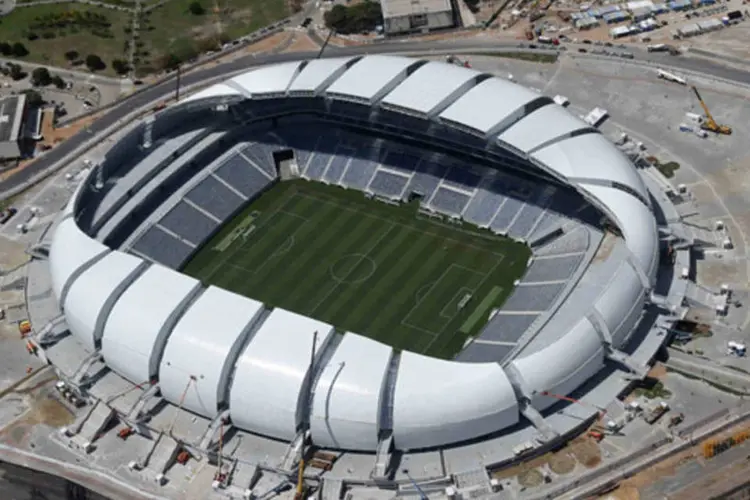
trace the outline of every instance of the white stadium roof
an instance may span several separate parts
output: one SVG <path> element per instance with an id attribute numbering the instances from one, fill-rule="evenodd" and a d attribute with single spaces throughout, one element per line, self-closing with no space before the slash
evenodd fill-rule
<path id="1" fill-rule="evenodd" d="M 316 354 L 334 331 L 331 325 L 281 309 L 275 309 L 256 333 L 238 360 L 230 395 L 230 411 L 233 422 L 237 425 L 267 435 L 287 440 L 296 434 L 300 416 L 300 398 L 310 367 L 314 333 L 318 332 Z"/>
<path id="2" fill-rule="evenodd" d="M 135 278 L 138 271 L 147 265 L 143 260 L 132 255 L 119 252 L 110 252 L 97 261 L 88 269 L 72 284 L 65 300 L 65 304 L 83 304 L 85 307 L 73 307 L 74 314 L 67 315 L 68 326 L 75 332 L 80 332 L 78 336 L 90 350 L 94 350 L 96 341 L 100 339 L 104 326 L 103 322 L 114 302 L 124 290 L 123 286 L 129 284 L 128 277 Z M 91 294 L 91 290 L 96 290 L 97 294 Z"/>
<path id="3" fill-rule="evenodd" d="M 200 282 L 192 278 L 159 265 L 152 265 L 132 283 L 115 304 L 105 324 L 102 340 L 102 353 L 106 362 L 116 371 L 135 383 L 141 383 L 149 380 L 158 373 L 158 363 L 171 328 L 170 321 L 176 320 L 184 303 L 200 289 Z"/>
<path id="4" fill-rule="evenodd" d="M 407 69 L 417 62 L 412 59 L 387 57 L 375 55 L 363 59 L 348 70 L 327 89 L 327 93 L 371 101 L 393 89 L 401 79 L 406 76 Z"/>
<path id="5" fill-rule="evenodd" d="M 527 159 L 561 180 L 566 180 L 617 224 L 625 240 L 619 255 L 628 255 L 602 293 L 584 307 L 584 315 L 554 342 L 534 352 L 526 352 L 504 367 L 497 363 L 467 363 L 439 360 L 403 351 L 397 364 L 391 361 L 391 348 L 349 332 L 341 338 L 328 324 L 284 310 L 263 311 L 259 303 L 212 287 L 206 290 L 199 281 L 159 265 L 141 266 L 141 260 L 108 248 L 83 232 L 72 215 L 85 190 L 79 188 L 54 233 L 49 258 L 54 294 L 62 303 L 72 333 L 91 349 L 100 330 L 103 358 L 114 371 L 136 384 L 158 376 L 166 400 L 177 401 L 192 374 L 198 379 L 185 401 L 186 408 L 210 418 L 226 403 L 236 427 L 287 441 L 292 440 L 308 417 L 312 439 L 316 445 L 374 452 L 381 427 L 391 424 L 395 446 L 401 450 L 434 447 L 474 439 L 512 426 L 520 420 L 515 384 L 520 380 L 534 396 L 533 407 L 542 410 L 557 401 L 538 394 L 545 391 L 568 395 L 604 366 L 603 343 L 596 327 L 606 323 L 617 348 L 631 332 L 650 280 L 654 279 L 659 251 L 657 229 L 646 188 L 630 162 L 596 130 L 569 136 L 587 125 L 540 94 L 500 78 L 480 79 L 475 71 L 447 64 L 380 55 L 284 63 L 251 71 L 189 97 L 190 107 L 171 106 L 172 120 L 183 109 L 215 105 L 217 97 L 276 97 L 294 99 L 295 92 L 372 103 L 381 102 L 414 114 L 435 112 L 441 120 L 473 129 L 490 140 L 501 139 L 509 144 L 509 153 Z M 314 331 L 319 333 L 312 373 L 310 371 Z"/>
<path id="6" fill-rule="evenodd" d="M 250 328 L 264 309 L 261 303 L 219 288 L 211 286 L 196 299 L 174 327 L 164 351 L 159 370 L 159 378 L 162 394 L 168 401 L 179 402 L 191 377 L 196 378 L 185 396 L 184 407 L 201 415 L 212 415 L 218 412 L 219 405 L 227 394 L 228 381 L 232 365 L 250 332 Z"/>
<path id="7" fill-rule="evenodd" d="M 356 334 L 347 333 L 326 366 L 324 367 L 314 390 L 312 412 L 310 418 L 310 429 L 314 440 L 322 446 L 333 448 L 376 449 L 378 438 L 381 396 L 393 348 Z"/>
<path id="8" fill-rule="evenodd" d="M 465 86 L 474 80 L 481 73 L 453 65 L 447 65 L 436 62 L 430 62 L 419 68 L 410 75 L 396 88 L 383 99 L 381 103 L 427 114 L 447 99 L 452 100 L 453 96 L 457 97 L 466 90 Z"/>
<path id="9" fill-rule="evenodd" d="M 535 99 L 539 98 L 539 94 L 529 89 L 498 78 L 491 78 L 473 87 L 440 114 L 441 118 L 466 126 L 486 134 L 490 133 L 492 129 L 512 113 Z"/>

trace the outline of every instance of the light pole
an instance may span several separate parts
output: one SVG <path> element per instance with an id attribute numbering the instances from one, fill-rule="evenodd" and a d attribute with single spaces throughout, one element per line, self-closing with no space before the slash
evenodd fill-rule
<path id="1" fill-rule="evenodd" d="M 403 469 L 402 471 L 407 477 L 410 481 L 416 490 L 419 492 L 421 500 L 428 500 L 427 496 L 421 488 L 412 477 L 409 473 L 408 469 Z"/>

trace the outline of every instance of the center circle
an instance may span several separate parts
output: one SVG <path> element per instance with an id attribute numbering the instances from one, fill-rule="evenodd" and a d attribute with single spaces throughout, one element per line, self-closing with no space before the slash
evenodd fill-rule
<path id="1" fill-rule="evenodd" d="M 363 254 L 349 254 L 342 257 L 333 263 L 330 268 L 330 273 L 334 281 L 343 284 L 356 284 L 364 282 L 372 276 L 375 272 L 377 265 L 373 259 Z"/>

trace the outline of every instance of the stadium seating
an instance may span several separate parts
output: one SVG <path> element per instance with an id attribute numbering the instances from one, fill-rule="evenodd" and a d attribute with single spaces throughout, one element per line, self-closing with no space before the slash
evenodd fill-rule
<path id="1" fill-rule="evenodd" d="M 350 157 L 356 152 L 339 149 L 338 148 L 336 157 L 335 155 L 324 173 L 322 181 L 332 184 L 338 184 L 346 169 L 350 162 Z"/>
<path id="2" fill-rule="evenodd" d="M 551 242 L 536 249 L 534 253 L 541 256 L 546 255 L 555 255 L 584 252 L 588 248 L 589 240 L 587 230 L 582 226 L 577 227 Z"/>
<path id="3" fill-rule="evenodd" d="M 492 186 L 487 189 L 479 189 L 464 212 L 464 218 L 468 221 L 480 227 L 485 227 L 489 225 L 497 211 L 505 199 L 501 193 L 491 190 Z"/>
<path id="4" fill-rule="evenodd" d="M 151 259 L 168 267 L 175 269 L 179 268 L 189 257 L 194 249 L 157 227 L 151 227 L 139 238 L 133 246 L 133 250 Z"/>
<path id="5" fill-rule="evenodd" d="M 277 176 L 273 156 L 273 152 L 285 148 L 273 142 L 271 138 L 267 136 L 258 142 L 248 145 L 241 149 L 241 153 L 249 159 L 253 163 L 262 170 L 266 172 L 272 178 Z"/>
<path id="6" fill-rule="evenodd" d="M 420 158 L 413 153 L 400 150 L 390 150 L 383 162 L 384 165 L 400 171 L 407 175 L 411 176 L 414 171 L 420 162 Z"/>
<path id="7" fill-rule="evenodd" d="M 501 311 L 497 314 L 489 321 L 480 334 L 480 338 L 487 341 L 515 343 L 539 316 L 536 314 L 506 314 Z"/>
<path id="8" fill-rule="evenodd" d="M 524 202 L 516 198 L 509 196 L 503 204 L 490 224 L 491 229 L 496 232 L 506 232 L 513 221 L 519 212 L 524 207 Z"/>
<path id="9" fill-rule="evenodd" d="M 367 189 L 376 194 L 395 199 L 400 197 L 402 194 L 404 189 L 409 181 L 409 177 L 382 170 L 378 170 L 372 179 Z"/>
<path id="10" fill-rule="evenodd" d="M 463 189 L 477 187 L 481 180 L 480 176 L 470 171 L 467 165 L 455 165 L 449 169 L 444 178 L 443 182 L 449 185 Z"/>
<path id="11" fill-rule="evenodd" d="M 367 187 L 376 171 L 378 165 L 375 160 L 367 158 L 352 158 L 350 162 L 349 166 L 340 182 L 344 186 L 364 191 Z"/>
<path id="12" fill-rule="evenodd" d="M 417 167 L 415 174 L 407 188 L 407 192 L 415 192 L 422 195 L 426 201 L 430 199 L 440 183 L 440 181 L 448 169 L 439 163 L 430 160 L 421 162 Z"/>
<path id="13" fill-rule="evenodd" d="M 209 175 L 195 187 L 187 193 L 186 198 L 218 218 L 224 220 L 234 213 L 237 209 L 241 207 L 245 200 L 240 197 L 215 178 Z"/>
<path id="14" fill-rule="evenodd" d="M 564 283 L 556 284 L 524 285 L 523 281 L 514 291 L 503 306 L 503 310 L 508 311 L 534 311 L 538 312 L 545 311 L 551 306 L 565 285 Z"/>
<path id="15" fill-rule="evenodd" d="M 540 259 L 535 259 L 527 271 L 523 279 L 524 282 L 544 282 L 565 280 L 571 277 L 583 258 L 583 254 L 578 254 Z"/>
<path id="16" fill-rule="evenodd" d="M 271 182 L 259 169 L 254 167 L 249 163 L 240 155 L 236 155 L 231 157 L 215 170 L 214 174 L 226 182 L 247 197 L 251 199 L 264 189 Z"/>
<path id="17" fill-rule="evenodd" d="M 197 245 L 201 243 L 218 227 L 219 223 L 203 214 L 198 210 L 183 201 L 181 201 L 163 218 L 158 222 L 163 226 L 176 234 Z"/>
<path id="18" fill-rule="evenodd" d="M 534 203 L 526 203 L 514 221 L 508 231 L 508 234 L 513 237 L 518 238 L 525 239 L 529 233 L 535 226 L 537 222 L 546 210 Z"/>
<path id="19" fill-rule="evenodd" d="M 444 187 L 440 187 L 430 201 L 430 207 L 439 212 L 447 214 L 447 215 L 459 217 L 469 202 L 471 198 L 469 195 Z"/>
<path id="20" fill-rule="evenodd" d="M 304 176 L 309 179 L 319 181 L 321 180 L 323 175 L 333 158 L 333 155 L 320 152 L 315 152 L 310 157 L 309 163 L 304 171 Z"/>

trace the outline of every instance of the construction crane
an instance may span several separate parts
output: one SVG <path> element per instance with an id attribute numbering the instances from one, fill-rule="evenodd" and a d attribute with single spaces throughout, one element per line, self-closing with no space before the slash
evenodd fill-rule
<path id="1" fill-rule="evenodd" d="M 732 133 L 732 128 L 726 125 L 719 125 L 714 119 L 707 106 L 703 100 L 699 92 L 695 86 L 691 86 L 691 87 L 697 98 L 706 116 L 706 118 L 701 125 L 702 129 L 718 134 L 731 135 Z"/>
<path id="2" fill-rule="evenodd" d="M 221 488 L 226 488 L 229 478 L 229 471 L 224 470 L 223 452 L 224 430 L 225 420 L 222 418 L 220 423 L 217 458 L 217 469 L 214 478 L 215 484 Z"/>

